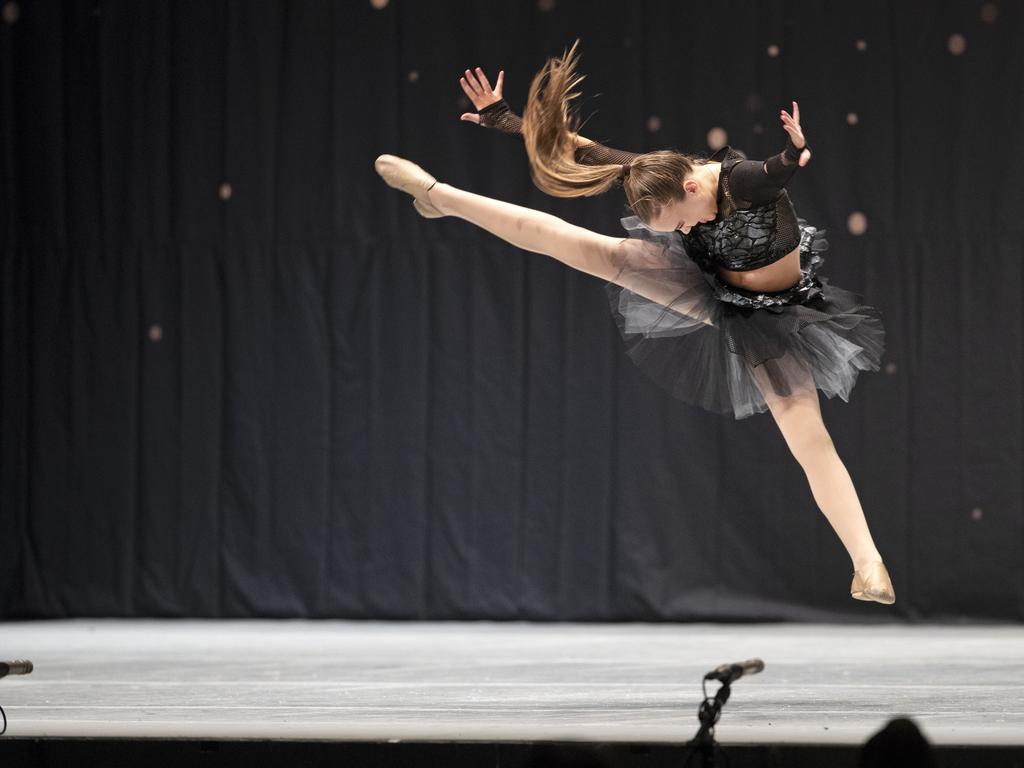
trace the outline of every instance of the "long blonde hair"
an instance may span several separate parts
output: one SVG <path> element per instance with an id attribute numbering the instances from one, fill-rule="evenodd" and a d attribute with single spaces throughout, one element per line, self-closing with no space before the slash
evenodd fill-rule
<path id="1" fill-rule="evenodd" d="M 601 194 L 621 183 L 629 206 L 642 221 L 650 222 L 665 204 L 685 198 L 682 180 L 702 160 L 670 149 L 640 154 L 626 166 L 618 164 L 583 165 L 575 161 L 576 136 L 579 125 L 579 117 L 571 102 L 581 94 L 576 89 L 585 76 L 576 73 L 578 40 L 559 58 L 550 58 L 532 80 L 523 117 L 522 131 L 534 183 L 545 193 L 560 197 L 580 197 Z"/>

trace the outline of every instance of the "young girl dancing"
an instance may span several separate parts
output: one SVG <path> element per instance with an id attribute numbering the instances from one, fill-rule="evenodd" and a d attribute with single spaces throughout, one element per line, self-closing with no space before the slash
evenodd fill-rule
<path id="1" fill-rule="evenodd" d="M 532 81 L 523 118 L 514 114 L 502 98 L 503 71 L 492 88 L 482 69 L 466 70 L 460 84 L 478 111 L 461 118 L 523 137 L 535 185 L 552 196 L 570 197 L 596 195 L 621 185 L 634 216 L 621 219 L 629 237 L 614 238 L 586 230 L 549 214 L 474 194 L 440 182 L 412 162 L 390 155 L 379 156 L 375 167 L 386 183 L 412 195 L 414 208 L 424 217 L 458 216 L 525 250 L 543 254 L 604 281 L 613 314 L 631 358 L 645 374 L 679 400 L 740 419 L 769 409 L 807 478 L 815 500 L 850 555 L 853 565 L 852 598 L 890 604 L 896 599 L 890 577 L 871 536 L 853 483 L 822 420 L 817 391 L 847 400 L 861 370 L 877 371 L 885 344 L 880 313 L 818 274 L 827 245 L 822 232 L 797 217 L 785 188 L 796 169 L 811 160 L 796 102 L 779 116 L 789 139 L 785 151 L 764 161 L 750 160 L 726 145 L 706 159 L 669 150 L 637 154 L 610 148 L 577 134 L 578 118 L 569 106 L 583 77 L 576 73 L 578 40 L 562 57 L 550 59 Z"/>

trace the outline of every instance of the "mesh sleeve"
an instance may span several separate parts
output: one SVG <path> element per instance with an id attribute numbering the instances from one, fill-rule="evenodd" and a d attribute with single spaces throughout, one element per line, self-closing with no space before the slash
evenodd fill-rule
<path id="1" fill-rule="evenodd" d="M 575 158 L 578 163 L 585 165 L 611 164 L 626 165 L 640 154 L 605 146 L 596 142 L 584 145 L 575 148 Z"/>
<path id="2" fill-rule="evenodd" d="M 608 147 L 595 141 L 585 145 L 577 146 L 575 150 L 575 161 L 584 165 L 614 164 L 623 165 L 629 163 L 640 154 Z M 505 133 L 522 135 L 522 118 L 513 112 L 503 99 L 479 110 L 480 125 L 487 128 L 493 128 Z"/>
<path id="3" fill-rule="evenodd" d="M 734 196 L 756 204 L 770 201 L 775 199 L 791 178 L 799 166 L 798 161 L 801 153 L 807 146 L 797 149 L 790 139 L 784 151 L 763 161 L 747 160 L 738 162 L 731 171 L 730 178 L 731 190 Z"/>

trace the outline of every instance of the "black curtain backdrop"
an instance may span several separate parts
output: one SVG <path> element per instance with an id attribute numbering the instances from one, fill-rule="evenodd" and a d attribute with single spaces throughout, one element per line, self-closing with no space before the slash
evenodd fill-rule
<path id="1" fill-rule="evenodd" d="M 0 617 L 90 616 L 302 617 L 629 620 L 1024 618 L 1024 551 L 1022 374 L 1024 245 L 1024 9 L 1019 2 L 626 2 L 173 2 L 3 2 L 0 24 L 0 226 L 2 257 Z M 709 153 L 708 132 L 718 126 L 748 157 L 766 157 L 785 145 L 778 111 L 797 99 L 814 157 L 789 186 L 798 213 L 830 234 L 825 274 L 881 310 L 889 336 L 882 371 L 863 374 L 849 403 L 822 399 L 823 416 L 856 487 L 900 598 L 892 609 L 849 599 L 850 563 L 769 413 L 737 422 L 670 400 L 626 358 L 599 280 L 516 249 L 458 219 L 425 221 L 372 171 L 377 153 L 396 152 L 463 188 L 547 211 L 606 234 L 621 234 L 622 192 L 582 201 L 548 198 L 532 186 L 521 141 L 458 120 L 467 105 L 457 79 L 467 66 L 506 70 L 506 97 L 519 111 L 533 72 L 578 37 L 582 39 L 586 135 L 617 147 Z M 855 211 L 868 223 L 863 235 L 847 229 Z"/>

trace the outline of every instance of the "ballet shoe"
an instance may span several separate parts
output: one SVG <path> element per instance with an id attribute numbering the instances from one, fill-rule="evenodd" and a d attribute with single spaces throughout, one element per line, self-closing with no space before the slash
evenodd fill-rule
<path id="1" fill-rule="evenodd" d="M 895 600 L 894 590 L 888 572 L 882 561 L 874 561 L 853 572 L 853 580 L 851 584 L 851 598 L 866 601 L 873 601 L 885 604 L 893 604 Z"/>
<path id="2" fill-rule="evenodd" d="M 413 205 L 418 213 L 426 218 L 437 218 L 445 215 L 429 201 L 428 192 L 437 182 L 435 178 L 411 161 L 392 155 L 385 154 L 379 156 L 374 163 L 377 172 L 389 186 L 400 190 L 414 196 Z"/>
<path id="3" fill-rule="evenodd" d="M 442 217 L 446 214 L 441 213 L 436 207 L 417 198 L 413 200 L 413 206 L 420 215 L 426 218 L 437 218 Z"/>

